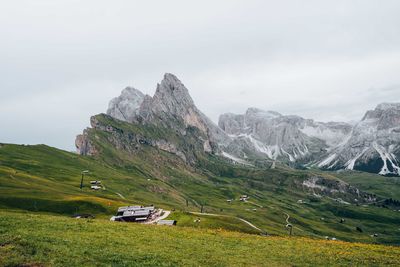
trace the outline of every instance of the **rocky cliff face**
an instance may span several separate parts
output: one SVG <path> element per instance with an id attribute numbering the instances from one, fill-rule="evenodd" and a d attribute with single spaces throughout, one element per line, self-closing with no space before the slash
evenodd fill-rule
<path id="1" fill-rule="evenodd" d="M 177 145 L 168 141 L 168 138 L 150 134 L 146 135 L 146 131 L 135 131 L 135 129 L 131 129 L 117 125 L 113 119 L 103 114 L 100 115 L 92 116 L 90 120 L 91 128 L 86 129 L 82 135 L 78 135 L 76 139 L 76 146 L 80 154 L 87 155 L 96 155 L 100 152 L 97 148 L 94 141 L 101 138 L 97 135 L 90 135 L 90 132 L 94 130 L 107 133 L 106 141 L 118 150 L 123 151 L 131 155 L 135 155 L 143 146 L 151 146 L 164 151 L 168 152 L 177 156 L 185 162 L 189 161 L 184 152 L 180 150 Z M 189 157 L 190 160 L 193 160 L 193 157 Z"/>
<path id="2" fill-rule="evenodd" d="M 121 148 L 130 153 L 134 152 L 137 146 L 144 145 L 140 142 L 146 139 L 146 144 L 171 153 L 176 155 L 186 162 L 193 162 L 195 157 L 193 152 L 188 148 L 199 149 L 198 142 L 201 142 L 201 152 L 210 153 L 218 153 L 221 145 L 230 141 L 230 137 L 201 112 L 196 107 L 187 89 L 177 77 L 171 74 L 165 74 L 163 80 L 158 84 L 154 96 L 145 95 L 138 90 L 130 87 L 125 88 L 122 92 L 120 96 L 111 100 L 107 111 L 107 115 L 115 119 L 129 123 L 142 128 L 151 127 L 151 132 L 146 136 L 141 136 L 138 140 L 127 137 L 125 132 L 117 128 L 112 131 L 112 138 L 108 137 L 108 141 L 116 147 Z M 88 133 L 90 129 L 86 129 L 83 134 L 78 136 L 76 140 L 76 146 L 79 153 L 85 155 L 93 155 L 98 152 L 91 137 Z M 102 124 L 95 115 L 91 120 L 91 125 L 92 129 L 108 132 L 115 127 L 111 124 Z M 163 129 L 168 129 L 168 132 L 174 132 L 169 136 L 157 136 L 154 132 L 158 130 L 162 133 Z M 196 141 L 190 140 L 195 133 Z M 188 143 L 182 146 L 182 141 Z M 130 135 L 136 135 L 133 131 Z"/>
<path id="3" fill-rule="evenodd" d="M 324 169 L 341 169 L 362 170 L 384 174 L 400 174 L 399 162 L 400 154 L 400 104 L 391 104 L 387 103 L 378 105 L 375 110 L 368 111 L 360 122 L 355 125 L 341 122 L 324 123 L 292 115 L 288 116 L 272 111 L 265 111 L 255 108 L 250 108 L 243 114 L 225 114 L 221 115 L 217 126 L 198 109 L 184 84 L 176 76 L 167 73 L 157 87 L 154 96 L 145 95 L 138 90 L 131 87 L 124 88 L 120 96 L 110 100 L 107 115 L 117 120 L 144 128 L 152 126 L 150 137 L 145 131 L 141 136 L 133 132 L 128 134 L 120 129 L 113 132 L 113 137 L 108 140 L 115 146 L 133 153 L 143 140 L 149 145 L 176 155 L 186 162 L 194 162 L 196 157 L 192 151 L 199 150 L 203 153 L 214 153 L 241 164 L 251 164 L 252 161 L 263 160 L 289 162 L 300 165 L 314 165 Z M 90 156 L 99 152 L 88 128 L 76 138 L 76 146 L 79 153 Z M 113 128 L 112 124 L 102 124 L 92 118 L 92 128 L 106 132 Z M 175 133 L 168 136 L 154 136 L 154 132 L 162 132 L 162 129 Z M 122 144 L 130 141 L 130 145 Z"/>
<path id="4" fill-rule="evenodd" d="M 400 175 L 399 163 L 400 155 L 400 104 L 391 104 L 385 103 L 379 105 L 373 110 L 367 111 L 363 119 L 352 128 L 351 135 L 341 144 L 336 147 L 327 155 L 325 159 L 318 164 L 319 167 L 330 169 L 340 169 L 344 168 L 352 170 L 361 170 L 383 174 L 383 175 L 390 174 Z"/>
<path id="5" fill-rule="evenodd" d="M 97 150 L 93 144 L 88 136 L 88 131 L 86 130 L 84 130 L 83 134 L 81 134 L 76 137 L 75 144 L 78 153 L 82 155 L 95 155 L 97 154 Z"/>
<path id="6" fill-rule="evenodd" d="M 259 158 L 263 155 L 269 159 L 293 162 L 317 166 L 324 169 L 340 169 L 359 170 L 377 173 L 384 175 L 400 175 L 399 161 L 400 155 L 400 104 L 390 103 L 384 103 L 377 106 L 374 110 L 368 111 L 360 122 L 354 125 L 338 122 L 323 123 L 295 116 L 285 116 L 276 112 L 259 110 L 254 108 L 248 109 L 246 113 L 241 115 L 229 114 L 220 115 L 219 125 L 234 141 L 226 148 L 226 152 L 243 159 L 249 157 L 249 153 L 254 152 Z"/>
<path id="7" fill-rule="evenodd" d="M 219 121 L 219 125 L 234 141 L 233 143 L 243 147 L 248 151 L 254 151 L 267 157 L 274 160 L 284 160 L 293 162 L 298 161 L 310 160 L 317 157 L 330 150 L 338 144 L 351 132 L 351 125 L 344 123 L 324 123 L 304 119 L 298 116 L 285 116 L 273 111 L 265 111 L 254 108 L 249 108 L 244 115 L 226 114 L 221 115 Z M 230 152 L 234 153 L 234 149 Z M 229 148 L 232 148 L 232 143 Z"/>
<path id="8" fill-rule="evenodd" d="M 207 152 L 214 152 L 218 150 L 218 144 L 223 144 L 229 141 L 228 136 L 196 107 L 192 99 L 189 94 L 188 90 L 178 78 L 172 74 L 165 74 L 163 79 L 160 84 L 158 84 L 154 97 L 147 96 L 139 108 L 137 118 L 143 123 L 151 123 L 155 124 L 160 123 L 167 127 L 173 128 L 180 132 L 184 135 L 187 128 L 190 127 L 194 127 L 200 130 L 203 136 L 199 136 L 204 142 L 204 150 Z"/>
<path id="9" fill-rule="evenodd" d="M 132 87 L 126 87 L 121 93 L 121 95 L 111 100 L 108 107 L 107 114 L 115 118 L 120 120 L 129 122 L 133 122 L 138 114 L 138 110 L 144 99 L 144 94 L 140 91 Z"/>
<path id="10" fill-rule="evenodd" d="M 343 204 L 358 203 L 373 203 L 377 201 L 377 196 L 363 191 L 340 180 L 328 179 L 318 176 L 314 176 L 302 181 L 302 185 L 303 189 L 307 190 L 313 193 L 314 196 L 321 196 L 321 195 L 333 197 L 337 201 Z"/>

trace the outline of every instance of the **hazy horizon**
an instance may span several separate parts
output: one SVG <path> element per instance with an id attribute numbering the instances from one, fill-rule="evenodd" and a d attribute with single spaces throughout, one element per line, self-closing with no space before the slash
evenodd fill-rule
<path id="1" fill-rule="evenodd" d="M 106 111 L 110 100 L 118 95 L 127 86 L 132 86 L 151 96 L 166 71 L 175 74 L 187 87 L 198 108 L 216 123 L 220 114 L 228 112 L 243 113 L 249 106 L 286 114 L 297 115 L 319 121 L 359 121 L 366 111 L 383 102 L 400 102 L 400 16 L 400 1 L 279 1 L 204 1 L 196 3 L 185 1 L 161 1 L 148 3 L 140 1 L 120 1 L 112 4 L 108 1 L 40 1 L 15 1 L 2 4 L 0 11 L 0 31 L 2 38 L 0 45 L 0 70 L 2 74 L 0 81 L 0 142 L 7 143 L 34 144 L 42 143 L 68 150 L 74 150 L 74 137 L 89 125 L 90 116 Z"/>

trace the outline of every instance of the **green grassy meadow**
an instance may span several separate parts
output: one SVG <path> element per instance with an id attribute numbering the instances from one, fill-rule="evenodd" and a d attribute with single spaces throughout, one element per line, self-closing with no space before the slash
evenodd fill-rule
<path id="1" fill-rule="evenodd" d="M 190 227 L 178 227 L 117 223 L 100 219 L 96 220 L 74 219 L 60 216 L 15 212 L 0 211 L 0 266 L 7 266 L 329 266 L 398 266 L 400 262 L 400 247 L 331 241 L 297 237 L 267 237 L 228 231 L 220 229 L 198 229 Z"/>
<path id="2" fill-rule="evenodd" d="M 324 175 L 313 170 L 308 171 L 292 170 L 285 168 L 270 170 L 252 169 L 231 165 L 211 159 L 214 165 L 191 170 L 186 166 L 179 165 L 179 161 L 166 154 L 169 164 L 160 164 L 156 167 L 144 157 L 137 157 L 123 165 L 107 163 L 95 158 L 82 156 L 42 145 L 33 146 L 3 145 L 0 149 L 0 209 L 50 213 L 68 216 L 78 213 L 92 213 L 98 218 L 109 218 L 114 214 L 118 206 L 133 204 L 154 205 L 158 207 L 175 211 L 170 215 L 178 220 L 178 226 L 193 226 L 194 216 L 186 212 L 199 212 L 202 206 L 205 213 L 217 214 L 222 216 L 206 217 L 197 228 L 221 228 L 249 233 L 259 233 L 238 219 L 244 219 L 271 235 L 287 236 L 286 217 L 290 216 L 290 223 L 294 225 L 294 235 L 299 236 L 319 238 L 334 237 L 340 240 L 373 243 L 400 244 L 400 213 L 392 209 L 379 207 L 371 205 L 367 206 L 345 205 L 335 202 L 328 198 L 315 198 L 308 192 L 294 186 L 295 182 L 314 172 L 319 175 Z M 375 184 L 371 191 L 383 196 L 393 197 L 400 184 L 393 182 L 393 177 L 382 177 L 375 175 L 365 175 L 366 179 L 354 178 L 366 188 L 374 182 L 370 179 L 387 179 L 385 183 Z M 106 189 L 97 191 L 90 190 L 89 180 L 101 180 Z M 85 177 L 83 190 L 79 188 L 82 170 L 89 170 L 90 174 Z M 243 194 L 251 196 L 248 202 L 242 202 L 237 199 Z M 155 157 L 150 149 L 144 156 Z M 387 183 L 392 183 L 391 188 L 386 193 Z M 350 180 L 351 175 L 347 174 L 344 180 Z M 214 168 L 213 172 L 203 170 Z M 345 223 L 338 222 L 344 217 Z M 357 226 L 364 232 L 356 231 Z M 300 198 L 305 203 L 297 203 Z M 357 172 L 355 177 L 362 176 Z M 370 237 L 376 233 L 378 237 Z M 327 173 L 329 177 L 335 174 Z M 233 199 L 229 204 L 228 199 Z"/>
<path id="3" fill-rule="evenodd" d="M 373 244 L 400 245 L 400 212 L 393 209 L 370 205 L 344 205 L 326 197 L 317 198 L 296 184 L 312 174 L 334 179 L 341 179 L 381 197 L 397 198 L 400 186 L 396 177 L 384 177 L 356 172 L 334 173 L 315 170 L 295 170 L 282 166 L 275 169 L 262 169 L 231 165 L 214 157 L 199 162 L 198 166 L 186 166 L 170 153 L 144 148 L 140 157 L 133 157 L 121 162 L 118 157 L 105 159 L 82 156 L 43 145 L 29 146 L 2 144 L 0 151 L 0 266 L 66 266 L 132 266 L 155 265 L 159 266 L 194 265 L 254 265 L 398 265 L 398 247 L 378 246 Z M 108 222 L 119 206 L 132 204 L 151 205 L 173 211 L 169 217 L 178 221 L 177 226 L 173 228 Z M 75 213 L 89 213 L 95 215 L 95 220 L 79 220 L 70 218 Z M 104 188 L 98 191 L 90 190 L 89 180 L 101 180 Z M 82 170 L 90 170 L 89 174 L 85 176 L 83 190 L 79 188 Z M 293 236 L 289 237 L 286 220 L 288 215 L 293 228 Z M 247 203 L 237 200 L 243 193 L 251 197 Z M 242 221 L 248 221 L 263 231 L 257 230 Z M 325 241 L 326 235 L 339 241 Z M 204 214 L 193 214 L 200 211 L 202 205 Z"/>

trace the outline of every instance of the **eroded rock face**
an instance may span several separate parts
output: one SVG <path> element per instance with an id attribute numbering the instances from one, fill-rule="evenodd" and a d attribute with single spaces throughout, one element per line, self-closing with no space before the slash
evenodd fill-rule
<path id="1" fill-rule="evenodd" d="M 377 122 L 376 125 L 376 129 L 379 131 L 391 129 L 400 127 L 400 103 L 381 103 L 374 109 L 376 110 L 367 111 L 367 112 L 362 120 L 363 121 L 370 120 L 374 120 Z"/>
<path id="2" fill-rule="evenodd" d="M 155 146 L 160 149 L 176 155 L 180 157 L 182 160 L 186 162 L 187 160 L 185 154 L 181 151 L 179 151 L 175 145 L 166 141 L 167 140 L 159 140 L 154 142 Z"/>
<path id="3" fill-rule="evenodd" d="M 107 141 L 112 144 L 112 146 L 118 150 L 124 151 L 135 156 L 142 146 L 152 146 L 164 151 L 174 154 L 179 157 L 186 163 L 187 159 L 184 153 L 177 148 L 175 144 L 169 142 L 163 139 L 153 139 L 137 133 L 120 129 L 115 127 L 111 124 L 105 124 L 99 121 L 96 116 L 91 116 L 91 129 L 86 129 L 83 134 L 77 136 L 76 141 L 76 146 L 79 154 L 84 155 L 97 155 L 99 152 L 94 144 L 93 146 L 92 138 L 96 138 L 96 134 L 89 135 L 89 131 L 92 129 L 108 133 L 107 137 Z"/>
<path id="4" fill-rule="evenodd" d="M 229 152 L 241 157 L 240 150 L 253 151 L 259 157 L 265 157 L 275 160 L 298 161 L 312 159 L 335 146 L 351 131 L 351 125 L 344 123 L 323 123 L 305 119 L 298 116 L 286 116 L 274 111 L 265 111 L 255 108 L 249 108 L 245 114 L 224 114 L 220 116 L 219 125 L 234 141 L 229 148 Z M 240 154 L 235 154 L 238 150 Z"/>
<path id="5" fill-rule="evenodd" d="M 305 164 L 313 164 L 324 169 L 343 169 L 368 171 L 385 175 L 389 174 L 400 175 L 400 104 L 394 103 L 384 103 L 379 105 L 373 110 L 368 111 L 360 122 L 354 125 L 338 122 L 324 123 L 302 118 L 298 116 L 285 116 L 276 112 L 264 111 L 254 108 L 248 109 L 246 113 L 238 115 L 232 114 L 220 115 L 219 126 L 234 140 L 224 151 L 230 154 L 243 159 L 250 154 L 256 157 L 266 157 L 270 159 L 297 162 Z"/>
<path id="6" fill-rule="evenodd" d="M 362 120 L 353 127 L 351 135 L 341 144 L 331 151 L 320 166 L 330 169 L 340 169 L 344 168 L 352 170 L 361 170 L 378 173 L 383 175 L 390 174 L 400 175 L 399 161 L 400 157 L 400 104 L 390 103 L 384 103 L 379 105 L 373 110 L 367 111 Z"/>
<path id="7" fill-rule="evenodd" d="M 178 117 L 183 118 L 189 114 L 190 112 L 195 113 L 197 112 L 197 108 L 196 108 L 192 99 L 189 94 L 187 89 L 177 77 L 172 74 L 164 74 L 164 78 L 158 86 L 150 104 L 152 111 L 156 114 L 170 114 Z"/>
<path id="8" fill-rule="evenodd" d="M 196 127 L 203 133 L 206 135 L 208 126 L 199 110 L 198 110 L 189 94 L 187 89 L 176 76 L 169 74 L 165 74 L 163 79 L 160 84 L 157 85 L 156 91 L 153 97 L 147 96 L 145 100 L 139 108 L 138 116 L 141 117 L 141 122 L 154 123 L 162 123 L 173 128 L 178 128 L 182 125 L 177 124 L 175 120 L 177 120 L 183 123 L 185 128 L 189 126 Z"/>
<path id="9" fill-rule="evenodd" d="M 128 87 L 123 90 L 121 96 L 111 100 L 107 114 L 117 119 L 133 123 L 152 124 L 174 129 L 184 135 L 188 127 L 195 127 L 202 133 L 199 137 L 204 143 L 204 151 L 210 153 L 214 152 L 219 147 L 211 144 L 220 144 L 227 143 L 229 139 L 225 133 L 201 112 L 196 107 L 187 89 L 179 79 L 175 75 L 167 73 L 159 84 L 153 97 L 146 95 L 145 97 L 139 90 Z"/>
<path id="10" fill-rule="evenodd" d="M 318 176 L 314 176 L 307 179 L 303 181 L 301 185 L 304 189 L 312 192 L 316 195 L 320 195 L 334 197 L 342 201 L 340 202 L 346 203 L 345 200 L 351 203 L 369 203 L 377 201 L 377 197 L 372 194 L 364 192 L 355 187 L 348 184 L 340 180 L 329 179 L 322 177 Z"/>
<path id="11" fill-rule="evenodd" d="M 107 114 L 117 119 L 124 121 L 131 122 L 135 121 L 139 108 L 143 101 L 145 96 L 142 92 L 132 87 L 126 87 L 121 93 L 121 95 L 111 100 L 108 107 Z"/>
<path id="12" fill-rule="evenodd" d="M 195 151 L 191 151 L 191 147 L 202 150 L 207 153 L 215 153 L 219 148 L 218 144 L 223 143 L 224 139 L 228 139 L 227 135 L 202 113 L 198 110 L 189 94 L 187 89 L 177 77 L 171 74 L 165 74 L 163 80 L 157 86 L 156 92 L 153 97 L 145 95 L 138 90 L 130 87 L 125 88 L 122 92 L 120 96 L 111 100 L 108 109 L 107 114 L 115 119 L 138 125 L 139 127 L 152 126 L 153 131 L 158 128 L 160 129 L 168 129 L 169 133 L 174 132 L 179 135 L 181 140 L 189 139 L 196 135 L 195 141 L 188 141 L 188 144 L 182 145 L 181 141 L 179 149 L 175 138 L 165 136 L 161 138 L 154 138 L 154 131 L 152 137 L 146 136 L 141 136 L 134 132 L 126 132 L 107 124 L 100 123 L 94 115 L 91 119 L 91 128 L 112 134 L 107 136 L 108 142 L 112 143 L 115 148 L 120 149 L 132 154 L 142 145 L 149 145 L 176 155 L 186 162 L 192 163 L 195 159 Z M 91 139 L 94 136 L 89 136 L 87 131 L 85 130 L 84 134 L 77 137 L 76 144 L 78 152 L 85 155 L 91 155 L 97 152 L 92 144 Z M 187 137 L 189 131 L 191 137 Z M 197 142 L 197 145 L 189 142 Z"/>
<path id="13" fill-rule="evenodd" d="M 78 153 L 81 155 L 97 155 L 98 152 L 96 148 L 92 144 L 90 140 L 87 135 L 87 130 L 84 130 L 84 133 L 77 136 L 75 141 L 75 145 Z"/>
<path id="14" fill-rule="evenodd" d="M 202 138 L 206 145 L 204 146 L 205 151 L 209 152 L 212 147 L 207 145 L 211 143 L 223 144 L 228 142 L 229 139 L 226 134 L 199 110 L 195 105 L 187 89 L 179 79 L 175 75 L 166 73 L 160 84 L 157 85 L 157 89 L 154 96 L 152 98 L 148 97 L 142 104 L 139 111 L 139 116 L 143 118 L 144 121 L 153 122 L 156 117 L 169 127 L 182 131 L 181 126 L 176 124 L 175 120 L 183 122 L 185 128 L 190 126 L 199 129 L 203 135 L 198 138 Z"/>

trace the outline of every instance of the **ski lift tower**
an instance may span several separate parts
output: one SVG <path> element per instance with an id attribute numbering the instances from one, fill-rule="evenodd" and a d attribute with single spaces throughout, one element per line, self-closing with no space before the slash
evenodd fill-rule
<path id="1" fill-rule="evenodd" d="M 83 180 L 85 175 L 88 174 L 89 174 L 89 170 L 85 170 L 81 172 L 81 180 L 80 187 L 81 191 L 83 187 Z"/>

